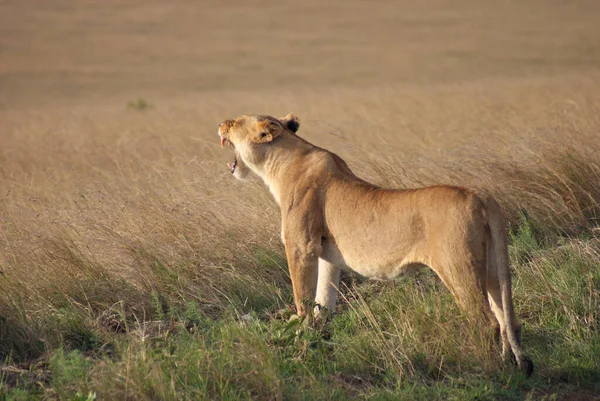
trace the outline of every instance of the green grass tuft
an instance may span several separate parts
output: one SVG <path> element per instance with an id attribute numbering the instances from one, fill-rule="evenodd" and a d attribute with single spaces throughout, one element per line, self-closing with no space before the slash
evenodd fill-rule
<path id="1" fill-rule="evenodd" d="M 136 100 L 127 102 L 127 106 L 128 108 L 137 110 L 142 111 L 147 110 L 153 108 L 153 105 L 144 99 L 143 98 L 139 98 Z"/>

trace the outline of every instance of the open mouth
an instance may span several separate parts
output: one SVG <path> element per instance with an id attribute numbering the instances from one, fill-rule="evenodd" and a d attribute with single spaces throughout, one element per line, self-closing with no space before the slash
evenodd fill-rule
<path id="1" fill-rule="evenodd" d="M 232 174 L 235 172 L 237 165 L 237 156 L 234 156 L 234 160 L 233 163 L 227 163 L 228 168 L 230 169 Z M 231 142 L 226 138 L 224 137 L 220 137 L 221 147 L 225 147 L 227 145 L 235 148 Z"/>
<path id="2" fill-rule="evenodd" d="M 238 157 L 234 156 L 234 160 L 233 163 L 227 163 L 227 165 L 230 169 L 232 174 L 235 172 L 237 165 L 237 158 Z"/>

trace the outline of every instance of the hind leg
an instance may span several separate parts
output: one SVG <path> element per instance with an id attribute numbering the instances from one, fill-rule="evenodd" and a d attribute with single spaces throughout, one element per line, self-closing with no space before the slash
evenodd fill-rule
<path id="1" fill-rule="evenodd" d="M 488 299 L 493 313 L 499 325 L 499 330 L 502 349 L 501 354 L 503 360 L 507 360 L 507 359 L 512 352 L 511 351 L 510 343 L 507 336 L 506 328 L 506 324 L 504 316 L 504 312 L 502 306 L 501 296 L 499 288 L 488 288 Z"/>
<path id="2" fill-rule="evenodd" d="M 502 349 L 501 354 L 502 359 L 506 361 L 512 353 L 510 343 L 507 336 L 505 315 L 502 304 L 501 292 L 498 281 L 497 270 L 494 253 L 492 248 L 491 260 L 489 261 L 487 281 L 487 294 L 489 303 L 492 311 L 498 323 L 501 345 Z"/>
<path id="3" fill-rule="evenodd" d="M 512 352 L 511 346 L 507 334 L 507 325 L 505 319 L 505 314 L 502 305 L 502 301 L 500 289 L 497 283 L 493 284 L 488 287 L 488 297 L 491 308 L 500 326 L 500 330 L 502 345 L 502 357 L 504 360 L 508 359 Z M 521 344 L 521 334 L 522 324 L 518 321 L 515 318 L 512 323 L 517 339 L 519 347 Z"/>
<path id="4" fill-rule="evenodd" d="M 495 323 L 490 308 L 487 298 L 485 275 L 483 268 L 480 264 L 469 261 L 455 266 L 438 269 L 431 266 L 452 294 L 459 307 L 465 312 L 469 318 L 479 322 L 491 323 Z"/>

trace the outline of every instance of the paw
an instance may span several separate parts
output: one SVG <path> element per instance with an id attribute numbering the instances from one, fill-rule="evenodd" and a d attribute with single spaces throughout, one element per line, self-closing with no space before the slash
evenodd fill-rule
<path id="1" fill-rule="evenodd" d="M 318 304 L 314 307 L 313 312 L 314 320 L 313 324 L 316 328 L 317 326 L 322 327 L 326 325 L 326 324 L 329 320 L 332 314 L 332 311 L 328 308 Z"/>

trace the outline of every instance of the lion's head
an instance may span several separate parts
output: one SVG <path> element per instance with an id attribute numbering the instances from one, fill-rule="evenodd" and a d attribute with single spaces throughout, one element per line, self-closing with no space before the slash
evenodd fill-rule
<path id="1" fill-rule="evenodd" d="M 219 126 L 218 133 L 222 147 L 228 145 L 234 148 L 235 156 L 233 164 L 227 164 L 235 178 L 239 179 L 245 179 L 253 166 L 259 165 L 263 160 L 268 147 L 282 135 L 288 134 L 292 135 L 296 133 L 299 127 L 299 119 L 291 113 L 287 115 L 280 119 L 264 115 L 243 115 L 233 120 L 225 120 Z"/>

